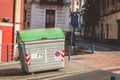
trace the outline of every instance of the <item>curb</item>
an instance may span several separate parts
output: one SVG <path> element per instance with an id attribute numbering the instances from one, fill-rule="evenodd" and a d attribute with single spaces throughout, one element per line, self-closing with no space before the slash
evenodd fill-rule
<path id="1" fill-rule="evenodd" d="M 18 61 L 13 61 L 11 62 L 0 63 L 0 66 L 10 65 L 19 64 L 21 63 Z"/>
<path id="2" fill-rule="evenodd" d="M 114 66 L 116 67 L 111 67 L 101 68 L 101 70 L 106 70 L 113 69 L 120 68 L 120 66 Z"/>
<path id="3" fill-rule="evenodd" d="M 57 76 L 61 76 L 65 75 L 63 76 L 68 75 L 69 77 L 70 74 L 74 74 L 72 75 L 77 74 L 83 74 L 89 72 L 96 71 L 97 69 L 94 70 L 84 71 L 79 72 L 81 71 L 73 71 L 69 72 L 71 71 L 67 72 L 64 72 L 64 71 L 61 73 L 54 74 L 43 76 L 36 77 L 26 78 L 26 80 L 27 80 L 40 79 L 40 78 L 43 80 L 50 80 L 48 79 L 44 79 L 45 78 L 53 77 Z M 61 71 L 60 70 L 60 72 L 61 72 Z M 43 79 L 42 79 L 42 78 L 43 78 Z"/>

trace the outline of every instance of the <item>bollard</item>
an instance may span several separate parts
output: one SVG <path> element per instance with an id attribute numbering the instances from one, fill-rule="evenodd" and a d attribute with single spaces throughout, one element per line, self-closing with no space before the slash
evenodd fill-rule
<path id="1" fill-rule="evenodd" d="M 68 60 L 70 60 L 71 52 L 70 47 L 69 45 L 68 52 Z"/>
<path id="2" fill-rule="evenodd" d="M 7 53 L 6 51 L 7 55 L 6 53 L 7 61 L 8 63 L 9 61 L 9 45 L 8 44 L 6 45 L 7 49 Z"/>
<path id="3" fill-rule="evenodd" d="M 111 76 L 111 80 L 117 80 L 116 76 Z"/>
<path id="4" fill-rule="evenodd" d="M 94 53 L 94 42 L 92 42 L 92 53 Z"/>

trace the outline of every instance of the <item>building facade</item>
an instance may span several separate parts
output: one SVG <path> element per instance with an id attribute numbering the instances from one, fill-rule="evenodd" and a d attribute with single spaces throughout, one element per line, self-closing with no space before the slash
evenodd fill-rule
<path id="1" fill-rule="evenodd" d="M 84 3 L 85 0 L 71 0 L 71 7 L 70 5 L 71 12 L 80 12 Z"/>
<path id="2" fill-rule="evenodd" d="M 120 46 L 119 41 L 120 43 L 120 0 L 100 0 L 100 19 L 98 25 L 96 27 L 96 33 L 97 33 L 99 37 L 99 41 L 100 41 L 112 44 L 119 44 Z"/>
<path id="3" fill-rule="evenodd" d="M 13 46 L 16 41 L 16 32 L 17 30 L 21 30 L 22 28 L 23 16 L 23 12 L 24 6 L 23 8 L 24 4 L 23 5 L 24 1 L 25 0 L 0 0 L 0 62 L 2 62 L 11 61 L 13 56 L 13 52 L 14 52 L 13 50 L 14 46 Z"/>
<path id="4" fill-rule="evenodd" d="M 70 11 L 69 5 L 70 7 L 70 0 L 26 0 L 25 3 L 25 12 L 24 10 L 25 17 L 24 22 L 25 20 L 25 29 L 31 29 L 46 28 L 53 28 L 58 27 L 65 31 L 68 31 L 69 29 L 69 17 L 70 13 L 69 9 Z"/>

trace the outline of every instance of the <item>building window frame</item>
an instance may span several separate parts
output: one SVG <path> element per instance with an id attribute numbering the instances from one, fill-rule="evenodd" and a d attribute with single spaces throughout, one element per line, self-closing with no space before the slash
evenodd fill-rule
<path id="1" fill-rule="evenodd" d="M 110 4 L 115 5 L 115 2 L 117 1 L 113 0 L 112 1 L 112 3 Z"/>
<path id="2" fill-rule="evenodd" d="M 27 0 L 24 0 L 24 4 L 28 3 L 27 2 Z"/>

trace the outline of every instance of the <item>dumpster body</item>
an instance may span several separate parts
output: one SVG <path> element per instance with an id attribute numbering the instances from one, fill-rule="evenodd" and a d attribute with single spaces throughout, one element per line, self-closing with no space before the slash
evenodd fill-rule
<path id="1" fill-rule="evenodd" d="M 17 35 L 18 35 L 18 47 L 20 60 L 22 69 L 28 73 L 43 71 L 48 70 L 59 69 L 64 68 L 64 43 L 65 41 L 64 34 L 61 29 L 57 28 L 53 28 L 55 29 L 50 29 L 34 30 L 27 30 L 19 31 Z"/>

